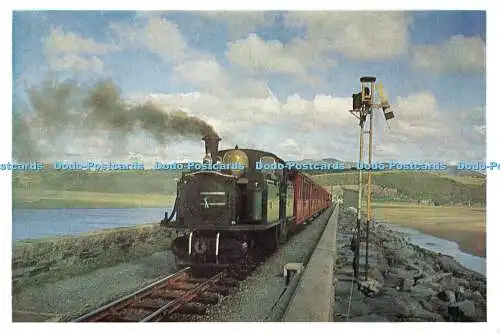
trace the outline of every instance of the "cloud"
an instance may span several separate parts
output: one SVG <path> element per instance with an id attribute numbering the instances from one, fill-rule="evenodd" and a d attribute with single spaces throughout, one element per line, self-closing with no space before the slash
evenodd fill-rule
<path id="1" fill-rule="evenodd" d="M 177 24 L 159 16 L 148 13 L 146 14 L 140 14 L 135 20 L 128 24 L 118 23 L 114 23 L 110 24 L 110 28 L 119 40 L 119 44 L 125 48 L 140 49 L 145 49 L 158 56 L 165 62 L 173 66 L 172 71 L 173 79 L 181 83 L 187 83 L 200 90 L 206 92 L 223 95 L 228 93 L 228 87 L 230 78 L 225 68 L 222 67 L 214 56 L 205 52 L 199 50 L 188 45 Z"/>
<path id="2" fill-rule="evenodd" d="M 224 68 L 222 68 L 215 58 L 212 57 L 208 59 L 190 60 L 181 63 L 173 68 L 173 75 L 180 81 L 192 84 L 204 91 L 206 91 L 218 94 L 226 94 L 229 81 L 229 78 Z"/>
<path id="3" fill-rule="evenodd" d="M 144 15 L 140 14 L 135 20 L 128 24 L 113 22 L 109 26 L 112 32 L 118 37 L 119 43 L 122 47 L 142 48 L 146 48 L 151 52 L 157 55 L 165 61 L 173 62 L 182 60 L 187 57 L 188 47 L 177 25 L 169 20 L 153 15 Z M 147 18 L 144 25 L 143 18 Z"/>
<path id="4" fill-rule="evenodd" d="M 52 69 L 59 70 L 71 70 L 77 72 L 95 72 L 99 73 L 103 71 L 104 66 L 103 62 L 95 56 L 89 57 L 84 57 L 72 54 L 68 55 L 49 58 L 49 65 Z"/>
<path id="5" fill-rule="evenodd" d="M 269 87 L 266 81 L 261 79 L 247 78 L 240 80 L 239 84 L 233 87 L 233 92 L 236 97 L 249 98 L 265 98 L 270 97 L 274 99 L 275 97 Z"/>
<path id="6" fill-rule="evenodd" d="M 282 120 L 286 123 L 291 122 L 299 129 L 306 132 L 310 132 L 320 130 L 327 128 L 337 127 L 341 131 L 347 124 L 355 124 L 354 118 L 348 112 L 352 103 L 350 98 L 335 97 L 328 95 L 316 95 L 313 99 L 309 100 L 302 99 L 299 95 L 293 95 L 288 97 L 282 106 L 281 113 L 285 119 Z"/>
<path id="7" fill-rule="evenodd" d="M 391 128 L 382 134 L 378 142 L 383 147 L 380 157 L 399 159 L 401 155 L 395 149 L 404 154 L 406 159 L 427 159 L 442 160 L 485 159 L 485 136 L 483 131 L 484 119 L 481 115 L 484 109 L 479 107 L 457 114 L 440 108 L 434 95 L 429 92 L 420 92 L 403 97 L 398 96 L 394 105 L 395 119 L 390 121 Z"/>
<path id="8" fill-rule="evenodd" d="M 239 97 L 229 96 L 223 97 L 213 94 L 195 92 L 186 94 L 137 94 L 129 96 L 129 100 L 150 101 L 167 109 L 181 109 L 189 114 L 199 117 L 214 126 L 223 139 L 222 144 L 232 146 L 236 143 L 243 147 L 253 146 L 258 149 L 267 149 L 276 153 L 284 159 L 313 158 L 315 154 L 321 154 L 323 147 L 328 143 L 320 137 L 316 138 L 311 132 L 324 132 L 329 133 L 329 138 L 334 137 L 336 141 L 342 141 L 342 136 L 348 136 L 356 132 L 357 123 L 347 110 L 349 109 L 350 98 L 343 98 L 324 95 L 318 95 L 308 100 L 296 95 L 289 96 L 285 101 L 281 101 L 272 96 L 260 97 Z M 297 149 L 293 149 L 294 142 L 300 145 Z M 294 133 L 293 141 L 286 139 L 291 139 L 290 133 Z"/>
<path id="9" fill-rule="evenodd" d="M 291 12 L 285 14 L 285 27 L 302 28 L 306 30 L 306 34 L 304 38 L 295 37 L 285 44 L 277 40 L 264 40 L 255 33 L 251 33 L 244 38 L 228 43 L 227 57 L 232 63 L 245 68 L 271 73 L 286 74 L 301 77 L 307 77 L 308 70 L 315 68 L 331 68 L 337 65 L 339 54 L 347 58 L 357 60 L 378 60 L 393 59 L 407 52 L 409 42 L 408 26 L 411 21 L 409 14 L 401 12 Z"/>
<path id="10" fill-rule="evenodd" d="M 114 44 L 97 42 L 91 38 L 83 37 L 75 33 L 63 31 L 61 27 L 51 29 L 50 35 L 44 41 L 45 53 L 47 62 L 52 70 L 70 70 L 81 73 L 90 72 L 102 72 L 104 65 L 101 59 L 96 56 L 118 51 L 119 47 Z"/>
<path id="11" fill-rule="evenodd" d="M 276 13 L 263 11 L 257 12 L 244 11 L 242 12 L 232 12 L 226 11 L 212 12 L 209 11 L 200 13 L 203 16 L 209 19 L 221 22 L 225 24 L 228 34 L 232 39 L 244 36 L 260 27 L 273 25 L 276 21 L 277 17 Z"/>
<path id="12" fill-rule="evenodd" d="M 296 58 L 286 53 L 283 45 L 278 41 L 265 41 L 255 34 L 252 33 L 245 38 L 228 44 L 227 58 L 233 63 L 240 66 L 254 69 L 263 70 L 272 73 L 303 75 L 305 71 L 305 66 Z"/>
<path id="13" fill-rule="evenodd" d="M 380 11 L 368 12 L 326 12 L 290 12 L 285 15 L 285 26 L 290 27 L 300 27 L 306 29 L 306 36 L 303 41 L 309 45 L 309 49 L 319 53 L 337 52 L 350 59 L 363 60 L 375 60 L 392 59 L 405 53 L 410 43 L 408 27 L 411 22 L 410 14 L 403 12 L 384 12 Z"/>
<path id="14" fill-rule="evenodd" d="M 99 57 L 115 52 L 122 52 L 133 61 L 136 52 L 153 53 L 169 72 L 168 85 L 190 93 L 157 93 L 129 95 L 131 101 L 149 100 L 168 109 L 180 109 L 213 125 L 224 139 L 220 145 L 239 144 L 272 151 L 286 159 L 336 157 L 354 160 L 357 156 L 359 128 L 356 120 L 348 111 L 352 105 L 351 97 L 326 93 L 303 97 L 293 92 L 282 95 L 297 83 L 316 82 L 313 76 L 335 66 L 340 75 L 332 75 L 329 87 L 343 89 L 346 72 L 364 66 L 363 61 L 404 59 L 408 51 L 415 69 L 441 74 L 452 72 L 476 72 L 484 70 L 485 43 L 478 37 L 454 36 L 440 44 L 411 47 L 408 29 L 412 18 L 407 12 L 292 12 L 281 14 L 266 12 L 207 12 L 192 14 L 200 17 L 201 25 L 208 23 L 214 28 L 214 21 L 223 24 L 229 37 L 225 44 L 227 49 L 208 42 L 197 44 L 185 36 L 191 28 L 162 17 L 162 12 L 139 12 L 134 20 L 109 23 L 112 41 L 102 42 L 57 28 L 44 40 L 48 64 L 55 69 L 69 69 L 80 72 L 103 72 L 110 57 Z M 376 117 L 377 130 L 375 152 L 376 158 L 445 157 L 484 156 L 484 137 L 485 129 L 484 106 L 454 113 L 443 109 L 432 92 L 424 91 L 397 97 L 393 103 L 396 118 L 390 122 L 391 129 L 380 133 L 380 126 L 386 127 L 383 117 Z M 138 135 L 117 149 L 102 148 L 103 157 L 111 151 L 121 151 L 127 159 L 131 152 L 171 159 L 198 158 L 202 145 L 188 143 L 162 150 L 144 135 Z M 91 148 L 80 151 L 96 154 L 102 144 L 95 140 L 88 143 Z M 212 41 L 220 37 L 218 29 L 212 29 Z M 343 66 L 337 66 L 343 59 L 355 61 Z M 277 99 L 269 87 L 269 83 L 279 94 Z M 64 147 L 57 146 L 53 151 L 58 154 Z M 85 145 L 85 140 L 75 139 L 78 144 Z M 275 26 L 279 33 L 269 33 Z M 202 30 L 200 39 L 207 35 Z"/>
<path id="15" fill-rule="evenodd" d="M 309 70 L 315 68 L 330 68 L 336 66 L 337 62 L 335 59 L 324 57 L 320 54 L 315 52 L 305 41 L 299 39 L 295 39 L 288 44 L 283 44 L 279 41 L 275 40 L 264 40 L 252 32 L 245 38 L 228 43 L 228 48 L 226 55 L 229 61 L 234 64 L 251 71 L 258 71 L 266 73 L 293 75 L 305 82 L 310 83 L 317 83 L 318 79 L 308 74 Z"/>
<path id="16" fill-rule="evenodd" d="M 64 32 L 60 26 L 59 28 L 52 29 L 50 34 L 45 41 L 45 51 L 49 54 L 53 55 L 64 54 L 104 54 L 117 51 L 119 47 L 116 45 L 96 42 L 91 38 L 86 38 L 78 35 L 72 32 Z"/>
<path id="17" fill-rule="evenodd" d="M 472 37 L 465 37 L 462 35 L 454 35 L 449 39 L 440 44 L 434 45 L 429 45 L 417 46 L 413 48 L 413 66 L 418 70 L 423 70 L 434 74 L 449 73 L 468 73 L 466 72 L 476 73 L 484 71 L 485 67 L 486 45 L 484 41 L 478 36 Z"/>

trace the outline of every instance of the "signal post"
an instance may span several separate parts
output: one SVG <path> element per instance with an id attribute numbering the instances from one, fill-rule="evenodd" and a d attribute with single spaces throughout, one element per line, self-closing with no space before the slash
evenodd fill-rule
<path id="1" fill-rule="evenodd" d="M 361 88 L 361 92 L 352 95 L 353 103 L 353 109 L 349 110 L 355 117 L 359 119 L 360 132 L 359 137 L 359 166 L 363 165 L 364 161 L 364 136 L 368 133 L 368 163 L 370 167 L 367 171 L 368 175 L 367 184 L 367 192 L 366 196 L 367 202 L 367 215 L 365 237 L 366 250 L 365 255 L 365 280 L 368 280 L 368 264 L 369 242 L 369 235 L 370 223 L 373 219 L 371 205 L 372 201 L 371 194 L 372 172 L 371 167 L 373 160 L 373 110 L 378 108 L 382 109 L 385 119 L 388 120 L 394 118 L 393 112 L 389 110 L 390 106 L 385 95 L 381 82 L 375 86 L 376 77 L 372 76 L 365 76 L 360 78 Z M 358 174 L 358 200 L 356 230 L 356 244 L 354 262 L 354 276 L 359 279 L 360 246 L 361 240 L 363 189 L 363 170 L 359 167 Z M 374 104 L 375 87 L 379 95 L 379 104 Z M 368 132 L 364 130 L 367 117 L 369 117 L 369 127 Z"/>

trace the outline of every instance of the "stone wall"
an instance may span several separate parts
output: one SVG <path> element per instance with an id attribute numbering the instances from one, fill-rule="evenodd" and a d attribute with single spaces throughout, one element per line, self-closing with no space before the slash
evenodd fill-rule
<path id="1" fill-rule="evenodd" d="M 137 259 L 161 251 L 169 250 L 175 231 L 162 227 L 158 223 L 153 224 L 147 224 L 130 227 L 101 230 L 75 236 L 67 236 L 15 242 L 13 247 L 12 266 L 12 275 L 13 291 L 15 292 L 28 285 L 51 282 L 72 276 L 80 275 L 95 269 Z"/>

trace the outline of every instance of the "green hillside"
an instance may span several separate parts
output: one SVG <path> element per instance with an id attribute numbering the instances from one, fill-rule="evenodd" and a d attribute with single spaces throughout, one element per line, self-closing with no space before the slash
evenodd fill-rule
<path id="1" fill-rule="evenodd" d="M 180 172 L 176 171 L 131 170 L 123 171 L 102 172 L 80 171 L 64 171 L 44 170 L 40 172 L 17 172 L 13 173 L 13 189 L 25 189 L 29 188 L 36 189 L 71 191 L 99 192 L 108 193 L 150 193 L 175 194 L 176 184 L 175 178 L 180 178 Z"/>
<path id="2" fill-rule="evenodd" d="M 165 207 L 173 204 L 176 192 L 176 178 L 180 178 L 180 171 L 163 171 L 143 170 L 104 172 L 44 170 L 40 172 L 13 172 L 13 208 L 115 208 L 138 207 Z"/>
<path id="3" fill-rule="evenodd" d="M 65 171 L 44 170 L 40 172 L 13 172 L 13 207 L 18 208 L 82 208 L 105 207 L 163 207 L 172 203 L 175 198 L 176 190 L 176 179 L 180 177 L 180 171 L 164 171 L 142 170 L 111 172 Z M 379 172 L 373 174 L 374 193 L 374 199 L 378 201 L 407 201 L 432 200 L 440 205 L 467 203 L 480 205 L 485 203 L 486 197 L 486 181 L 484 176 L 453 176 L 435 173 L 411 172 Z M 357 185 L 358 174 L 355 172 L 312 175 L 312 178 L 325 187 L 343 185 Z"/>
<path id="4" fill-rule="evenodd" d="M 374 199 L 380 201 L 408 201 L 431 200 L 438 204 L 464 204 L 468 203 L 481 205 L 486 203 L 486 178 L 482 176 L 473 177 L 469 176 L 463 176 L 465 177 L 444 175 L 438 173 L 412 172 L 382 172 L 374 173 L 372 177 L 372 184 L 374 184 Z M 313 175 L 311 177 L 324 187 L 339 185 L 355 185 L 358 181 L 358 173 L 354 172 L 348 172 L 350 173 Z M 366 185 L 367 176 L 365 173 L 364 179 Z"/>

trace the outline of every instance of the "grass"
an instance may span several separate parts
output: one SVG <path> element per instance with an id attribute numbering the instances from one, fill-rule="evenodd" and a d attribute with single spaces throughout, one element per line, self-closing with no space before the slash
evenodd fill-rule
<path id="1" fill-rule="evenodd" d="M 18 208 L 91 208 L 162 207 L 173 203 L 176 191 L 176 180 L 181 176 L 179 171 L 159 171 L 149 170 L 110 172 L 67 171 L 44 170 L 40 172 L 17 172 L 13 174 L 13 207 Z M 386 171 L 373 173 L 373 201 L 404 201 L 432 200 L 440 205 L 461 204 L 484 205 L 486 200 L 486 178 L 482 176 L 456 176 L 435 172 L 417 172 Z M 358 176 L 357 172 L 316 174 L 311 177 L 326 188 L 357 184 Z"/>
<path id="2" fill-rule="evenodd" d="M 434 206 L 427 206 L 412 204 L 401 204 L 373 203 L 374 213 L 377 220 L 385 220 L 391 223 L 416 229 L 431 235 L 458 243 L 461 250 L 482 257 L 486 256 L 486 208 L 477 208 Z"/>
<path id="3" fill-rule="evenodd" d="M 13 193 L 13 208 L 138 208 L 159 207 L 172 206 L 175 200 L 175 195 L 147 194 L 119 193 L 109 193 L 81 191 L 45 190 L 41 189 L 33 190 L 23 190 L 15 189 Z"/>
<path id="4" fill-rule="evenodd" d="M 402 201 L 433 200 L 441 205 L 458 204 L 469 204 L 484 205 L 486 201 L 486 178 L 479 176 L 451 176 L 433 172 L 412 172 L 388 171 L 374 173 L 372 177 L 372 182 L 374 185 L 374 200 L 389 201 L 397 200 Z M 338 185 L 354 185 L 358 183 L 358 172 L 348 172 L 344 173 L 313 175 L 312 178 L 318 182 L 321 186 L 328 187 Z M 363 178 L 366 183 L 367 178 L 365 174 Z"/>

